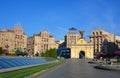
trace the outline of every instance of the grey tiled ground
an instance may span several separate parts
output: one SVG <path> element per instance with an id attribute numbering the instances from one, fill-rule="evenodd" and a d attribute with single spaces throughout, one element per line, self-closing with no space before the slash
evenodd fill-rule
<path id="1" fill-rule="evenodd" d="M 38 78 L 120 78 L 120 71 L 114 71 L 102 70 L 93 68 L 93 66 L 85 62 L 83 61 L 85 60 L 75 59 L 71 59 L 69 60 L 68 61 L 68 62 L 58 68 L 54 70 L 49 72 L 50 73 L 47 73 L 41 77 Z"/>

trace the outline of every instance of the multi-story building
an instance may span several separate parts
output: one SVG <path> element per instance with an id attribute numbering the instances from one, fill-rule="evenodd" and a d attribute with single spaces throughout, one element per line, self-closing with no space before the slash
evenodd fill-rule
<path id="1" fill-rule="evenodd" d="M 94 31 L 92 31 L 92 36 L 90 36 L 91 40 L 93 43 L 94 44 L 94 52 L 95 54 L 101 52 L 112 54 L 113 52 L 118 49 L 118 45 L 116 44 L 116 41 L 118 41 L 118 39 L 120 40 L 120 39 L 119 39 L 120 37 L 115 36 L 114 34 L 111 34 L 111 33 L 107 32 L 104 30 L 103 29 L 100 29 L 100 30 L 94 30 Z M 118 44 L 119 44 L 119 43 Z"/>
<path id="2" fill-rule="evenodd" d="M 4 29 L 1 31 L 0 32 L 0 47 L 3 47 L 1 48 L 11 50 L 16 49 L 25 49 L 27 45 L 27 35 L 25 35 L 23 29 L 19 27 L 15 27 L 9 30 Z"/>
<path id="3" fill-rule="evenodd" d="M 57 45 L 56 41 L 55 43 L 55 38 L 53 36 L 49 36 L 48 49 L 53 48 L 58 48 Z"/>
<path id="4" fill-rule="evenodd" d="M 34 55 L 37 53 L 39 53 L 40 55 L 40 53 L 45 51 L 46 49 L 55 48 L 56 48 L 56 45 L 54 37 L 49 35 L 49 32 L 45 31 L 41 31 L 43 32 L 40 32 L 40 34 L 34 34 L 33 37 L 28 38 L 28 42 L 27 47 L 28 51 Z"/>
<path id="5" fill-rule="evenodd" d="M 120 49 L 120 36 L 115 36 L 116 43 L 119 49 Z"/>
<path id="6" fill-rule="evenodd" d="M 58 48 L 65 48 L 66 47 L 65 42 L 65 40 L 60 40 L 55 42 L 58 44 Z"/>
<path id="7" fill-rule="evenodd" d="M 29 37 L 27 40 L 27 48 L 29 55 L 34 55 L 34 37 Z"/>
<path id="8" fill-rule="evenodd" d="M 65 35 L 65 44 L 67 48 L 69 48 L 73 45 L 76 44 L 76 43 L 79 39 L 80 37 L 77 31 L 78 30 L 74 28 L 70 28 L 68 33 L 69 34 Z"/>
<path id="9" fill-rule="evenodd" d="M 15 38 L 15 42 L 14 42 L 15 44 L 15 48 L 18 49 L 25 49 L 27 46 L 27 36 L 24 32 L 22 28 L 18 27 L 14 27 L 12 30 L 14 31 Z"/>
<path id="10" fill-rule="evenodd" d="M 0 47 L 2 47 L 2 49 L 6 49 L 11 50 L 15 48 L 14 41 L 15 43 L 15 36 L 14 31 L 10 30 L 2 29 L 4 30 L 0 31 Z"/>

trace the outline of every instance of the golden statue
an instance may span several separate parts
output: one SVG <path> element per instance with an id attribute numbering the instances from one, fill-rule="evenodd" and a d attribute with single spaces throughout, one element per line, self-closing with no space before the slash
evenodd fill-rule
<path id="1" fill-rule="evenodd" d="M 81 38 L 83 38 L 83 37 L 85 30 L 82 31 L 78 30 L 79 34 L 80 32 Z"/>

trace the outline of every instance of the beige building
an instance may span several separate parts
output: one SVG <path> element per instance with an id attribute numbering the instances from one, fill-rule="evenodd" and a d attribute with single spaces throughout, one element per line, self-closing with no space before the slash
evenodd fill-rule
<path id="1" fill-rule="evenodd" d="M 15 49 L 15 45 L 14 44 L 15 40 L 15 36 L 14 31 L 10 30 L 2 29 L 4 30 L 0 31 L 0 47 L 4 48 L 2 49 L 6 49 L 10 50 Z"/>
<path id="2" fill-rule="evenodd" d="M 119 45 L 120 36 L 119 38 L 119 36 L 115 36 L 115 35 L 105 31 L 105 30 L 100 29 L 98 30 L 93 30 L 92 32 L 92 36 L 90 36 L 92 43 L 93 41 L 94 47 L 94 52 L 96 53 L 101 52 L 110 53 L 110 54 L 114 52 L 114 51 L 118 49 Z"/>
<path id="3" fill-rule="evenodd" d="M 116 43 L 119 49 L 120 49 L 120 36 L 115 36 Z"/>
<path id="4" fill-rule="evenodd" d="M 1 31 L 0 32 L 0 47 L 3 47 L 1 48 L 11 50 L 16 49 L 25 49 L 27 46 L 27 37 L 24 33 L 23 29 L 19 27 L 15 27 L 9 30 L 4 29 Z"/>
<path id="5" fill-rule="evenodd" d="M 58 48 L 58 46 L 56 42 L 55 43 L 55 38 L 52 36 L 49 37 L 48 49 L 53 48 Z"/>
<path id="6" fill-rule="evenodd" d="M 20 49 L 24 49 L 27 48 L 27 35 L 26 35 L 21 27 L 14 27 L 12 30 L 14 31 L 15 37 L 15 48 L 18 49 L 16 48 Z"/>
<path id="7" fill-rule="evenodd" d="M 58 40 L 60 41 L 56 41 L 56 42 L 58 46 L 58 48 L 65 48 L 65 40 Z"/>
<path id="8" fill-rule="evenodd" d="M 77 31 L 78 30 L 74 28 L 70 28 L 68 33 L 69 34 L 65 35 L 65 44 L 67 48 L 69 48 L 73 45 L 76 44 L 76 43 L 79 39 L 80 37 Z"/>
<path id="9" fill-rule="evenodd" d="M 57 48 L 56 45 L 55 40 L 53 36 L 50 36 L 49 32 L 45 31 L 43 31 L 38 34 L 34 34 L 33 37 L 28 38 L 27 48 L 30 53 L 36 55 L 34 54 L 39 53 L 40 55 L 40 53 L 45 51 L 47 49 L 53 48 Z"/>
<path id="10" fill-rule="evenodd" d="M 93 48 L 93 43 L 91 42 L 87 42 L 83 36 L 83 34 L 78 35 L 80 34 L 78 34 L 78 30 L 74 28 L 70 28 L 69 31 L 69 32 L 65 37 L 65 39 L 66 47 L 71 49 L 70 57 L 73 58 L 85 58 L 83 57 L 91 59 L 94 57 L 93 53 L 94 55 Z"/>
<path id="11" fill-rule="evenodd" d="M 34 37 L 29 37 L 27 40 L 27 48 L 29 55 L 34 55 Z"/>

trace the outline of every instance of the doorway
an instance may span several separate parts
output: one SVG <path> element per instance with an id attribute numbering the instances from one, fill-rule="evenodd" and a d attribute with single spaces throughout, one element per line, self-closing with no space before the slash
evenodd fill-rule
<path id="1" fill-rule="evenodd" d="M 80 60 L 81 59 L 85 58 L 85 52 L 84 51 L 80 51 L 79 56 Z"/>

